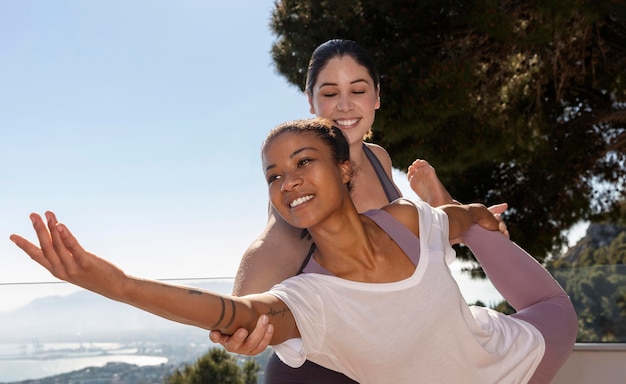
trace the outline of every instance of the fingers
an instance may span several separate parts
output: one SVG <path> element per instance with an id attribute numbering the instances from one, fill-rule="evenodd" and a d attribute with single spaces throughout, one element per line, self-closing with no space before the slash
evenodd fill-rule
<path id="1" fill-rule="evenodd" d="M 68 241 L 68 237 L 73 238 L 65 226 L 59 223 L 53 212 L 48 211 L 44 214 L 47 220 L 47 225 L 49 233 L 48 239 L 51 240 L 53 250 L 49 250 L 47 245 L 45 249 L 42 243 L 42 248 L 53 269 L 52 271 L 55 276 L 61 279 L 69 281 L 71 276 L 77 271 L 74 252 L 66 247 L 65 242 Z M 75 238 L 73 243 L 76 243 Z"/>
<path id="2" fill-rule="evenodd" d="M 239 328 L 234 334 L 230 336 L 224 335 L 216 331 L 212 331 L 210 335 L 211 339 L 215 342 L 217 342 L 223 346 L 228 352 L 241 354 L 245 354 L 244 348 L 242 347 L 248 335 L 248 331 L 243 328 Z M 216 336 L 214 340 L 214 334 L 219 334 L 219 336 Z"/>
<path id="3" fill-rule="evenodd" d="M 60 262 L 53 245 L 51 235 L 43 220 L 40 215 L 33 213 L 30 216 L 40 247 L 44 257 L 49 265 L 49 270 L 56 276 L 55 272 L 60 264 Z"/>
<path id="4" fill-rule="evenodd" d="M 492 230 L 496 230 L 502 233 L 506 238 L 510 238 L 510 236 L 507 225 L 506 224 L 503 220 L 500 214 L 494 214 L 491 219 L 492 223 L 493 222 L 495 218 L 495 228 Z M 487 228 L 485 225 L 485 228 L 490 229 L 492 228 Z"/>
<path id="5" fill-rule="evenodd" d="M 226 340 L 227 342 L 228 336 L 224 335 L 220 332 L 215 330 L 211 330 L 209 334 L 209 337 L 211 341 L 217 344 L 221 344 L 223 347 Z"/>
<path id="6" fill-rule="evenodd" d="M 30 217 L 32 224 L 37 236 L 40 245 L 39 247 L 19 235 L 11 235 L 10 239 L 20 248 L 26 253 L 35 261 L 51 272 L 53 272 L 53 263 L 58 260 L 54 254 L 54 250 L 49 233 L 42 219 L 38 214 L 33 213 L 28 217 Z"/>
<path id="7" fill-rule="evenodd" d="M 249 339 L 248 344 L 253 344 L 255 341 L 257 345 L 256 348 L 252 349 L 249 354 L 254 355 L 258 354 L 264 351 L 269 345 L 272 339 L 273 334 L 274 330 L 274 326 L 269 323 L 269 319 L 267 315 L 263 315 L 257 320 L 257 325 L 248 339 Z M 257 340 L 258 335 L 261 335 L 261 331 L 263 331 L 261 338 L 257 343 Z"/>
<path id="8" fill-rule="evenodd" d="M 87 252 L 64 224 L 58 222 L 55 215 L 51 212 L 47 212 L 47 217 L 49 214 L 49 224 L 54 246 L 59 256 L 66 266 L 70 266 L 80 264 Z"/>
<path id="9" fill-rule="evenodd" d="M 47 226 L 41 216 L 35 213 L 31 214 L 30 217 L 34 229 L 39 242 L 39 247 L 19 235 L 11 235 L 10 239 L 34 260 L 45 268 L 56 277 L 61 279 L 66 280 L 68 276 L 68 271 L 67 267 L 74 265 L 72 250 L 82 249 L 65 226 L 59 224 L 53 212 L 46 212 Z"/>
<path id="10" fill-rule="evenodd" d="M 255 355 L 264 351 L 271 341 L 273 335 L 274 329 L 273 325 L 269 324 L 269 319 L 267 315 L 261 315 L 257 321 L 255 329 L 249 335 L 248 331 L 242 328 L 238 329 L 233 335 L 229 336 L 224 335 L 216 331 L 210 332 L 210 339 L 214 342 L 221 344 L 228 352 L 246 355 Z"/>
<path id="11" fill-rule="evenodd" d="M 510 236 L 507 225 L 502 221 L 501 216 L 500 218 L 499 215 L 496 217 L 498 220 L 498 229 L 506 238 L 510 238 Z"/>
<path id="12" fill-rule="evenodd" d="M 72 256 L 64 245 L 58 228 L 59 224 L 53 212 L 47 211 L 45 214 L 49 233 L 49 237 L 52 241 L 52 247 L 55 252 L 49 252 L 42 244 L 42 249 L 44 249 L 44 254 L 49 255 L 50 258 L 56 257 L 55 260 L 50 259 L 56 273 L 61 275 L 60 278 L 66 278 L 67 267 L 69 263 L 68 262 Z"/>
<path id="13" fill-rule="evenodd" d="M 502 220 L 501 214 L 505 212 L 508 208 L 508 203 L 500 203 L 502 204 L 491 205 L 488 209 L 494 216 L 498 222 L 498 229 L 505 237 L 510 238 L 510 234 L 507 227 L 506 223 Z"/>
<path id="14" fill-rule="evenodd" d="M 16 234 L 12 234 L 9 239 L 12 241 L 21 249 L 27 254 L 36 262 L 41 265 L 45 268 L 50 271 L 52 267 L 45 257 L 42 250 L 37 246 L 21 236 Z"/>
<path id="15" fill-rule="evenodd" d="M 255 329 L 247 337 L 242 343 L 241 340 L 232 337 L 227 343 L 232 348 L 235 343 L 238 343 L 237 348 L 239 354 L 254 355 L 261 353 L 267 348 L 272 338 L 274 329 L 273 325 L 269 324 L 269 319 L 267 315 L 261 315 L 257 321 Z"/>
<path id="16" fill-rule="evenodd" d="M 51 212 L 46 212 L 47 226 L 38 214 L 32 214 L 31 219 L 40 244 L 40 248 L 18 235 L 12 235 L 11 239 L 37 262 L 43 266 L 55 277 L 111 298 L 119 297 L 124 290 L 124 285 L 127 281 L 123 271 L 111 263 L 84 250 L 65 225 L 58 222 L 55 215 Z"/>
<path id="17" fill-rule="evenodd" d="M 488 209 L 491 213 L 495 215 L 504 213 L 508 208 L 508 204 L 506 203 L 502 203 L 494 205 L 493 205 L 488 208 Z"/>

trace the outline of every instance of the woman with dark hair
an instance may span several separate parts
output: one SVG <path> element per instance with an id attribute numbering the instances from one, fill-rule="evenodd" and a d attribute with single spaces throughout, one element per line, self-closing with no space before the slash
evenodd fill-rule
<path id="1" fill-rule="evenodd" d="M 316 245 L 311 255 L 319 267 L 318 271 L 288 278 L 265 293 L 236 297 L 129 276 L 112 264 L 84 250 L 65 226 L 50 212 L 46 212 L 47 226 L 37 214 L 31 216 L 40 247 L 17 235 L 10 238 L 33 259 L 57 277 L 117 301 L 123 302 L 171 320 L 229 334 L 241 327 L 251 330 L 259 316 L 267 316 L 274 328 L 271 342 L 282 360 L 296 368 L 307 359 L 340 372 L 362 383 L 413 383 L 417 381 L 448 383 L 548 383 L 571 352 L 577 329 L 576 315 L 567 295 L 544 268 L 498 231 L 499 223 L 483 204 L 449 204 L 436 209 L 425 203 L 399 199 L 381 208 L 358 213 L 350 194 L 350 184 L 354 173 L 346 140 L 342 132 L 326 120 L 312 119 L 286 123 L 271 131 L 263 145 L 262 162 L 273 209 L 291 226 L 307 230 Z M 459 237 L 470 247 L 496 287 L 518 312 L 508 316 L 486 308 L 467 306 L 447 266 L 456 255 L 448 242 Z M 431 172 L 426 162 L 418 162 L 412 177 Z"/>

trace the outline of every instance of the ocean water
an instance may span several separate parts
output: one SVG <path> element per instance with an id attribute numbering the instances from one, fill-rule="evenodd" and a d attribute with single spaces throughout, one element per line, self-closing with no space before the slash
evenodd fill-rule
<path id="1" fill-rule="evenodd" d="M 89 367 L 101 367 L 110 362 L 121 362 L 140 366 L 159 365 L 169 361 L 165 357 L 140 354 L 137 348 L 129 347 L 116 343 L 92 343 L 86 344 L 74 343 L 25 344 L 7 343 L 0 345 L 0 383 L 3 383 L 43 378 L 82 369 Z"/>

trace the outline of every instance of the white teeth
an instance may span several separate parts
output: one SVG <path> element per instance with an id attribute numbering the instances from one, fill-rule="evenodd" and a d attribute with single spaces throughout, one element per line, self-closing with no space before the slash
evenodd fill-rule
<path id="1" fill-rule="evenodd" d="M 359 119 L 353 119 L 349 120 L 336 120 L 336 122 L 338 125 L 347 126 L 355 124 L 358 120 Z"/>
<path id="2" fill-rule="evenodd" d="M 289 204 L 291 208 L 293 208 L 307 201 L 311 200 L 314 196 L 312 195 L 307 195 L 309 196 L 304 196 L 296 199 Z"/>

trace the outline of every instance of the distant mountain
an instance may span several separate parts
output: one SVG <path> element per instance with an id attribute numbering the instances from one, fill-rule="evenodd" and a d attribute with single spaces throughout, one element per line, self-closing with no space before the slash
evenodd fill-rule
<path id="1" fill-rule="evenodd" d="M 145 366 L 141 367 L 124 363 L 109 363 L 102 367 L 90 367 L 75 371 L 45 378 L 15 382 L 9 384 L 55 384 L 66 383 L 81 384 L 85 383 L 94 384 L 118 384 L 122 383 L 145 384 L 162 384 L 166 378 L 173 374 L 175 370 L 181 367 L 167 364 L 156 366 Z"/>
<path id="2" fill-rule="evenodd" d="M 45 342 L 60 340 L 66 341 L 90 339 L 94 341 L 100 339 L 110 341 L 121 340 L 131 334 L 133 338 L 143 334 L 147 337 L 158 338 L 164 334 L 178 333 L 182 338 L 184 334 L 208 338 L 207 331 L 169 321 L 127 305 L 119 303 L 87 291 L 81 291 L 67 296 L 52 296 L 35 300 L 24 306 L 9 312 L 0 313 L 0 342 L 20 342 L 26 340 L 39 340 Z M 204 283 L 192 284 L 194 286 L 222 293 L 231 293 L 232 283 L 224 281 L 213 281 Z"/>
<path id="3" fill-rule="evenodd" d="M 626 231 L 626 226 L 615 223 L 591 223 L 588 228 L 584 237 L 577 242 L 577 244 L 567 250 L 561 257 L 572 264 L 576 264 L 577 261 L 582 253 L 588 250 L 593 250 L 610 245 L 620 234 Z"/>

